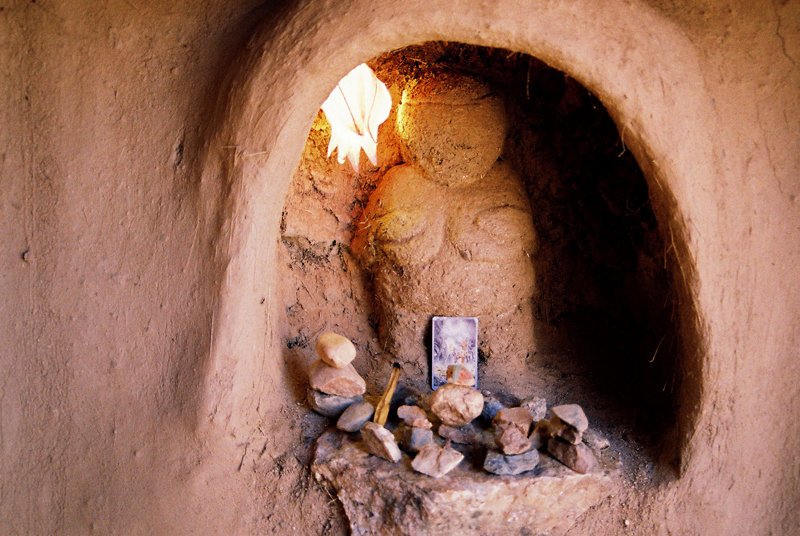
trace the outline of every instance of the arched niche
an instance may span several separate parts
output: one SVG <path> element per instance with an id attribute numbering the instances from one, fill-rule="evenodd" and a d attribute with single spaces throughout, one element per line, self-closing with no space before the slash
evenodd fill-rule
<path id="1" fill-rule="evenodd" d="M 201 422 L 223 423 L 222 429 L 235 436 L 246 436 L 256 421 L 269 419 L 285 402 L 293 400 L 290 376 L 275 328 L 282 312 L 274 295 L 280 282 L 276 277 L 276 248 L 284 199 L 315 115 L 332 88 L 352 67 L 390 50 L 437 39 L 505 49 L 533 56 L 571 76 L 598 97 L 615 122 L 627 149 L 634 155 L 647 180 L 654 211 L 669 240 L 670 270 L 676 294 L 681 358 L 674 368 L 680 387 L 673 399 L 676 417 L 663 437 L 675 446 L 665 449 L 668 464 L 683 469 L 703 400 L 704 367 L 701 316 L 694 294 L 697 253 L 684 222 L 702 218 L 700 185 L 712 162 L 696 128 L 698 117 L 712 117 L 696 91 L 702 84 L 692 46 L 679 30 L 648 7 L 615 2 L 599 6 L 589 1 L 570 6 L 507 1 L 496 2 L 491 9 L 475 5 L 432 6 L 422 2 L 380 5 L 356 0 L 340 4 L 334 13 L 312 5 L 287 10 L 278 20 L 265 25 L 251 40 L 229 78 L 214 121 L 217 130 L 209 137 L 200 192 L 210 238 L 217 241 L 215 260 L 219 298 L 204 386 Z"/>

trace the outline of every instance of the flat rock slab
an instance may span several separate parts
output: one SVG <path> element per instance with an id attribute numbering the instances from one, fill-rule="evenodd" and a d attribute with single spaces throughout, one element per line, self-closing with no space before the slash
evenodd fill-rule
<path id="1" fill-rule="evenodd" d="M 437 479 L 415 472 L 411 467 L 411 459 L 404 453 L 399 463 L 395 464 L 370 455 L 362 441 L 332 429 L 318 438 L 312 471 L 318 481 L 326 480 L 333 485 L 348 517 L 353 535 L 406 535 L 457 534 L 461 536 L 495 534 L 531 534 L 553 536 L 565 534 L 581 514 L 610 495 L 619 484 L 619 468 L 604 467 L 585 475 L 578 474 L 543 453 L 535 470 L 516 476 L 493 475 L 473 467 L 466 460 L 448 474 Z"/>
<path id="2" fill-rule="evenodd" d="M 506 456 L 499 452 L 494 450 L 488 450 L 484 464 L 484 469 L 489 472 L 500 475 L 515 475 L 535 469 L 539 461 L 540 456 L 537 450 L 533 449 L 522 454 L 510 456 Z"/>

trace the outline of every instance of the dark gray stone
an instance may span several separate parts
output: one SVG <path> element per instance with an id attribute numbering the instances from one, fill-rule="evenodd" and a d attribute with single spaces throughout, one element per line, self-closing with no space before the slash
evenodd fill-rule
<path id="1" fill-rule="evenodd" d="M 359 402 L 348 406 L 342 414 L 337 422 L 337 428 L 343 431 L 350 432 L 355 432 L 361 429 L 364 424 L 371 418 L 374 413 L 374 407 L 368 402 Z"/>
<path id="2" fill-rule="evenodd" d="M 480 442 L 480 437 L 478 432 L 473 425 L 468 425 L 458 428 L 448 426 L 444 424 L 440 424 L 438 431 L 438 435 L 445 439 L 450 439 L 452 442 L 462 444 L 475 444 Z"/>
<path id="3" fill-rule="evenodd" d="M 537 465 L 539 461 L 539 454 L 536 449 L 517 455 L 508 456 L 494 450 L 488 450 L 484 465 L 484 469 L 491 473 L 499 475 L 517 475 L 534 469 Z"/>
<path id="4" fill-rule="evenodd" d="M 324 416 L 331 418 L 337 418 L 343 413 L 346 408 L 355 403 L 363 401 L 363 396 L 359 395 L 352 397 L 344 397 L 328 394 L 309 388 L 307 391 L 307 401 L 312 410 Z"/>
<path id="5" fill-rule="evenodd" d="M 494 394 L 488 391 L 483 391 L 484 399 L 484 406 L 481 417 L 487 421 L 492 421 L 498 412 L 503 409 L 507 409 L 509 406 L 502 401 Z"/>
<path id="6" fill-rule="evenodd" d="M 409 452 L 417 452 L 421 450 L 423 446 L 433 442 L 433 434 L 432 429 L 407 426 L 403 426 L 402 431 L 401 440 L 400 442 L 403 449 Z"/>

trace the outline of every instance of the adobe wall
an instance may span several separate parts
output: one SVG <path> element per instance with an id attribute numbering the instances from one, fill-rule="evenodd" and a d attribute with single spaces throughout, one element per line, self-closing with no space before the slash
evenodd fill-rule
<path id="1" fill-rule="evenodd" d="M 249 533 L 271 529 L 280 534 L 334 531 L 325 498 L 290 454 L 310 439 L 298 423 L 294 372 L 281 360 L 274 249 L 284 197 L 316 110 L 340 77 L 354 65 L 393 48 L 436 38 L 499 47 L 532 54 L 577 79 L 602 99 L 653 187 L 669 191 L 682 218 L 704 348 L 697 371 L 696 427 L 687 430 L 681 478 L 651 490 L 612 499 L 581 519 L 574 533 L 616 534 L 626 518 L 634 534 L 790 534 L 798 524 L 800 426 L 796 417 L 800 375 L 796 348 L 800 338 L 797 193 L 800 188 L 800 2 L 717 5 L 695 1 L 669 5 L 617 2 L 542 3 L 508 0 L 497 2 L 337 2 L 335 9 L 316 2 L 257 8 L 257 2 L 122 2 L 113 5 L 37 0 L 0 9 L 2 117 L 0 167 L 0 304 L 0 524 L 4 533 L 119 534 Z"/>

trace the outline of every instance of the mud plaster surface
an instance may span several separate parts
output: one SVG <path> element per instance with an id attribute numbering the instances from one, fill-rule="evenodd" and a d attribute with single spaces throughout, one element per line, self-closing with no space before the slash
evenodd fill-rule
<path id="1" fill-rule="evenodd" d="M 651 444 L 652 421 L 669 427 L 668 419 L 653 413 L 661 400 L 640 396 L 625 383 L 630 378 L 653 381 L 634 368 L 635 358 L 614 358 L 614 351 L 641 355 L 641 347 L 655 348 L 652 331 L 665 340 L 669 327 L 664 318 L 672 307 L 662 243 L 648 201 L 647 186 L 630 154 L 625 155 L 615 128 L 599 103 L 577 83 L 526 55 L 437 42 L 382 56 L 372 64 L 395 98 L 393 112 L 379 132 L 379 166 L 373 169 L 364 157 L 360 174 L 325 157 L 329 131 L 322 113 L 316 119 L 284 207 L 279 266 L 287 324 L 284 351 L 301 379 L 314 357 L 313 343 L 317 334 L 332 330 L 350 337 L 359 349 L 355 364 L 375 393 L 381 391 L 393 360 L 405 362 L 404 385 L 424 392 L 429 379 L 427 332 L 419 326 L 400 332 L 408 340 L 387 349 L 381 330 L 399 329 L 400 323 L 381 315 L 372 272 L 363 265 L 364 247 L 350 248 L 353 235 L 363 234 L 364 210 L 379 178 L 389 170 L 396 173 L 405 157 L 394 124 L 399 97 L 406 85 L 426 76 L 425 64 L 484 75 L 507 100 L 512 126 L 504 153 L 505 165 L 521 169 L 526 194 L 531 200 L 539 250 L 534 257 L 536 297 L 526 302 L 527 316 L 490 308 L 480 331 L 481 388 L 494 389 L 512 397 L 545 396 L 550 404 L 578 402 L 590 409 L 596 422 L 629 430 L 639 429 L 636 440 Z M 664 360 L 674 359 L 668 343 L 662 344 Z M 463 315 L 487 313 L 481 308 L 458 310 Z M 428 280 L 447 291 L 449 280 Z M 627 396 L 632 396 L 643 411 L 637 414 Z M 520 280 L 519 289 L 535 284 Z M 532 277 L 533 271 L 520 270 L 522 276 Z"/>
<path id="2" fill-rule="evenodd" d="M 657 183 L 670 190 L 688 223 L 708 352 L 699 374 L 706 386 L 697 404 L 698 428 L 689 438 L 684 477 L 654 491 L 621 494 L 582 517 L 573 534 L 792 534 L 798 525 L 798 359 L 797 228 L 800 32 L 798 2 L 535 2 L 457 3 L 354 1 L 274 5 L 243 1 L 15 2 L 0 5 L 0 96 L 0 252 L 0 527 L 5 534 L 339 534 L 343 529 L 335 502 L 307 479 L 304 452 L 326 423 L 296 406 L 292 385 L 301 371 L 281 366 L 281 352 L 258 354 L 259 345 L 247 340 L 248 351 L 266 363 L 266 371 L 241 389 L 231 368 L 214 377 L 209 356 L 226 341 L 211 335 L 228 320 L 219 307 L 221 285 L 229 279 L 255 294 L 253 282 L 210 261 L 218 255 L 233 266 L 242 253 L 226 241 L 237 233 L 214 218 L 237 207 L 240 183 L 205 172 L 205 163 L 224 153 L 230 176 L 256 175 L 241 168 L 276 146 L 275 133 L 300 140 L 298 147 L 278 144 L 288 169 L 269 179 L 280 213 L 287 180 L 297 162 L 315 110 L 339 75 L 372 56 L 410 43 L 445 38 L 527 51 L 572 73 L 606 102 L 627 144 Z M 214 137 L 226 110 L 237 110 L 264 123 L 264 136 Z M 262 84 L 244 99 L 223 84 L 230 77 L 243 86 L 263 57 L 276 78 L 252 75 Z M 210 201 L 200 194 L 206 182 L 235 187 Z M 753 432 L 753 423 L 777 432 L 768 440 Z M 232 402 L 206 406 L 203 402 L 224 392 Z M 290 85 L 298 74 L 324 83 Z"/>

